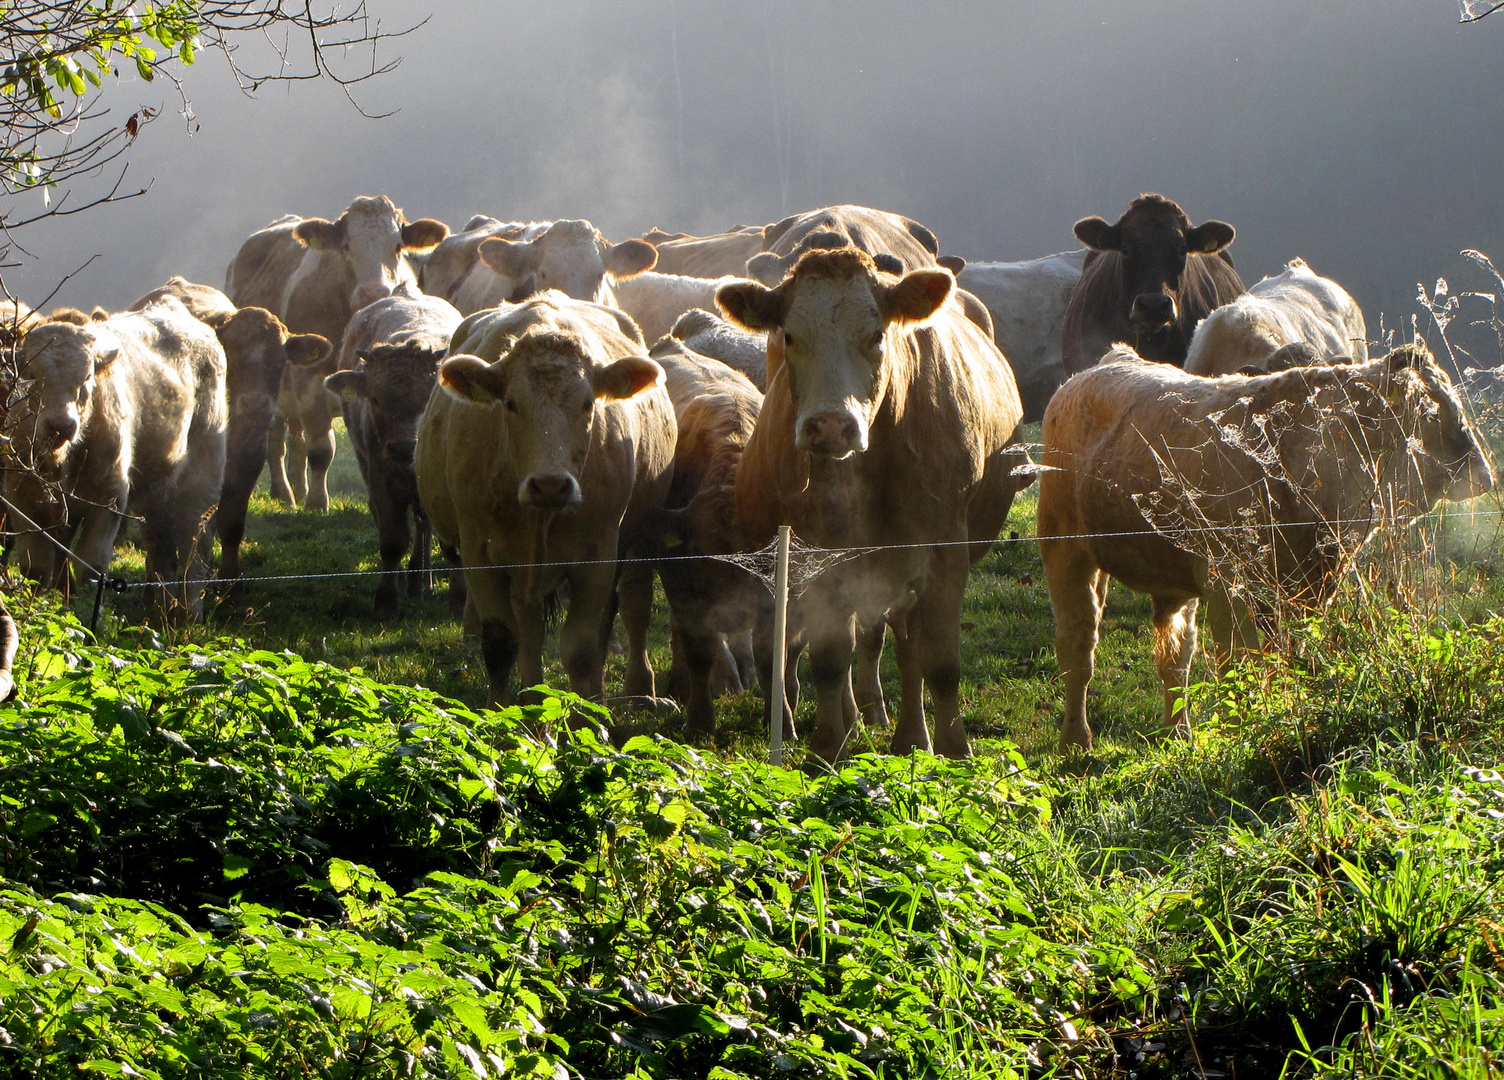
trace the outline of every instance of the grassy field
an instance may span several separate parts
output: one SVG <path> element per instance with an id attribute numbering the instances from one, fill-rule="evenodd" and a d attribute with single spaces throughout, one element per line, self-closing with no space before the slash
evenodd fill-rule
<path id="1" fill-rule="evenodd" d="M 771 934 L 802 955 L 827 948 L 825 921 L 798 922 L 799 898 L 836 906 L 836 897 L 808 893 L 825 868 L 862 896 L 897 865 L 929 888 L 938 922 L 892 931 L 893 908 L 841 908 L 829 933 L 864 941 L 875 986 L 908 987 L 931 1005 L 908 1014 L 851 974 L 797 985 L 822 991 L 799 1006 L 758 999 L 749 975 L 690 978 L 690 929 L 707 916 L 691 895 L 677 930 L 660 927 L 638 944 L 621 979 L 685 1001 L 691 984 L 724 1015 L 756 1015 L 769 1031 L 754 1057 L 731 1054 L 740 1037 L 705 1019 L 702 1030 L 648 1039 L 651 1052 L 556 1050 L 567 1076 L 918 1075 L 1489 1077 L 1504 1067 L 1504 787 L 1498 769 L 1504 721 L 1504 587 L 1496 500 L 1386 540 L 1323 617 L 1297 631 L 1292 655 L 1268 655 L 1217 678 L 1197 664 L 1194 745 L 1158 737 L 1161 697 L 1149 645 L 1147 600 L 1113 586 L 1090 704 L 1100 739 L 1093 757 L 1055 754 L 1060 709 L 1051 611 L 1035 544 L 1003 542 L 973 572 L 963 622 L 963 704 L 979 760 L 970 766 L 916 765 L 865 757 L 829 781 L 795 780 L 781 825 L 800 835 L 785 927 L 770 885 Z M 146 613 L 132 592 L 110 600 L 101 642 L 126 646 L 146 639 L 190 659 L 203 649 L 284 651 L 383 683 L 417 685 L 477 707 L 486 692 L 477 647 L 448 619 L 442 593 L 412 604 L 400 622 L 382 627 L 370 619 L 374 576 L 248 582 L 249 613 L 181 631 L 141 631 Z M 686 798 L 721 829 L 743 828 L 748 791 L 779 789 L 755 763 L 765 753 L 759 703 L 751 693 L 720 702 L 723 731 L 709 758 L 635 741 L 609 767 L 632 779 L 650 817 Z M 244 560 L 251 579 L 371 571 L 375 536 L 347 447 L 340 447 L 328 514 L 289 513 L 257 494 Z M 636 877 L 618 868 L 613 901 L 630 908 L 676 875 L 733 874 L 713 840 L 670 818 L 660 862 Z M 580 1002 L 606 990 L 609 965 L 544 1009 L 550 1032 L 575 1032 Z M 572 956 L 586 915 L 576 887 L 556 953 Z M 1008 528 L 1023 539 L 1033 535 L 1033 493 L 1020 500 Z M 27 649 L 17 671 L 35 683 L 56 651 Z M 653 734 L 663 722 L 650 716 L 617 716 L 629 732 Z M 667 670 L 666 626 L 655 621 L 654 665 Z M 860 817 L 872 791 L 886 791 L 882 821 Z M 15 866 L 29 844 L 1 817 Z M 124 549 L 117 571 L 140 575 L 138 553 Z M 867 733 L 857 751 L 883 751 L 886 733 Z M 405 870 L 377 867 L 401 894 Z M 898 684 L 888 656 L 884 681 L 892 705 Z M 620 685 L 620 660 L 612 657 L 607 694 Z M 925 878 L 949 860 L 960 878 Z M 644 793 L 683 783 L 698 794 Z M 844 847 L 856 828 L 864 838 L 860 855 Z M 549 678 L 563 682 L 556 656 L 547 658 Z M 731 1056 L 704 1058 L 705 1039 Z M 883 925 L 899 945 L 874 944 Z"/>

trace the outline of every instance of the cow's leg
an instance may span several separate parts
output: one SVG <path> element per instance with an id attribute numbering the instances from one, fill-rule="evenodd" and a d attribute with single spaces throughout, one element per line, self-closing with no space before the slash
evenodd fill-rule
<path id="1" fill-rule="evenodd" d="M 1064 717 L 1059 744 L 1062 752 L 1073 745 L 1089 751 L 1093 736 L 1086 713 L 1087 690 L 1093 673 L 1094 656 L 1109 579 L 1084 549 L 1068 541 L 1056 541 L 1042 546 L 1051 601 L 1057 624 L 1056 641 L 1057 662 L 1065 688 Z"/>
<path id="2" fill-rule="evenodd" d="M 880 663 L 887 632 L 887 622 L 880 618 L 873 626 L 858 629 L 856 652 L 855 699 L 863 720 L 868 726 L 876 728 L 887 727 L 889 720 L 880 679 Z"/>
<path id="3" fill-rule="evenodd" d="M 305 425 L 304 438 L 307 467 L 306 497 L 302 499 L 304 509 L 316 511 L 327 511 L 329 502 L 327 483 L 327 476 L 335 451 L 335 437 L 327 417 L 322 417 L 315 423 Z"/>
<path id="4" fill-rule="evenodd" d="M 1224 670 L 1244 652 L 1258 651 L 1260 634 L 1246 598 L 1233 595 L 1230 589 L 1220 583 L 1206 596 L 1205 611 L 1209 640 L 1201 643 L 1219 670 Z"/>
<path id="5" fill-rule="evenodd" d="M 409 553 L 412 543 L 406 506 L 393 496 L 385 476 L 378 470 L 369 489 L 369 507 L 376 525 L 381 571 L 374 600 L 374 618 L 383 622 L 395 620 L 399 612 L 399 598 L 401 590 L 401 569 L 403 557 Z"/>
<path id="6" fill-rule="evenodd" d="M 720 633 L 714 633 L 712 648 L 713 656 L 710 676 L 712 692 L 716 695 L 739 692 L 742 688 L 737 662 L 725 635 Z"/>
<path id="7" fill-rule="evenodd" d="M 807 631 L 816 702 L 815 727 L 810 740 L 811 751 L 828 762 L 835 762 L 847 754 L 847 709 L 856 710 L 851 695 L 850 676 L 856 635 L 854 613 L 832 611 L 831 596 L 811 596 L 806 609 Z"/>
<path id="8" fill-rule="evenodd" d="M 481 639 L 481 651 L 488 679 L 488 707 L 504 707 L 512 703 L 511 676 L 522 646 L 510 594 L 510 583 L 505 571 L 489 568 L 485 543 L 471 543 L 464 546 L 464 561 L 475 568 L 465 570 L 466 592 L 475 613 L 476 628 Z"/>
<path id="9" fill-rule="evenodd" d="M 687 672 L 688 694 L 685 704 L 686 730 L 691 738 L 706 739 L 714 737 L 716 726 L 711 674 L 719 636 L 708 631 L 702 626 L 680 628 L 679 639 Z"/>
<path id="10" fill-rule="evenodd" d="M 572 691 L 585 699 L 604 702 L 603 675 L 604 651 L 601 631 L 606 622 L 616 576 L 615 569 L 610 563 L 594 562 L 573 568 L 569 573 L 570 595 L 569 610 L 560 633 L 560 654 Z M 629 627 L 629 666 L 639 645 L 646 659 L 646 625 L 636 626 L 633 622 L 637 612 L 629 611 L 628 595 L 624 594 L 622 600 L 623 619 Z M 597 550 L 603 553 L 616 550 L 614 542 Z M 649 606 L 651 602 L 651 574 L 647 580 Z M 651 696 L 651 668 L 648 668 L 648 696 Z"/>
<path id="11" fill-rule="evenodd" d="M 107 495 L 98 500 L 100 505 L 90 506 L 69 502 L 70 519 L 78 521 L 77 537 L 70 537 L 71 528 L 65 528 L 62 538 L 65 545 L 72 541 L 71 549 L 78 558 L 101 574 L 107 575 L 122 518 L 113 507 L 127 505 L 128 490 L 123 484 L 113 498 Z M 77 570 L 71 561 L 60 557 L 57 561 L 58 570 L 65 581 L 70 570 Z"/>
<path id="12" fill-rule="evenodd" d="M 629 561 L 620 564 L 620 574 L 617 586 L 622 622 L 627 633 L 626 668 L 624 693 L 630 697 L 655 698 L 655 679 L 648 652 L 648 632 L 651 620 L 654 574 L 651 562 Z"/>
<path id="13" fill-rule="evenodd" d="M 757 676 L 753 635 L 750 628 L 727 635 L 727 644 L 737 668 L 738 680 L 742 689 L 751 689 Z"/>
<path id="14" fill-rule="evenodd" d="M 670 692 L 684 710 L 686 731 L 691 738 L 704 738 L 714 734 L 715 727 L 714 696 L 712 686 L 712 673 L 717 635 L 709 630 L 703 598 L 697 594 L 693 575 L 684 564 L 664 563 L 660 577 L 669 606 L 673 660 L 670 676 Z"/>
<path id="15" fill-rule="evenodd" d="M 182 602 L 188 619 L 198 621 L 203 617 L 203 598 L 209 573 L 208 555 L 212 543 L 210 525 L 215 504 L 221 496 L 225 464 L 223 441 L 205 437 L 201 442 L 191 463 L 179 478 L 172 511 L 176 561 L 184 580 Z"/>
<path id="16" fill-rule="evenodd" d="M 266 449 L 270 436 L 269 430 L 266 437 L 243 438 L 230 444 L 234 452 L 227 459 L 218 509 L 215 518 L 215 528 L 220 539 L 221 553 L 218 577 L 229 584 L 224 594 L 226 599 L 242 596 L 240 550 L 244 535 L 249 500 L 267 459 Z"/>
<path id="17" fill-rule="evenodd" d="M 1191 734 L 1190 714 L 1185 698 L 1190 668 L 1197 642 L 1197 599 L 1176 602 L 1153 597 L 1154 652 L 1158 669 L 1164 686 L 1165 700 L 1164 726 L 1180 736 L 1189 738 Z"/>
<path id="18" fill-rule="evenodd" d="M 292 483 L 287 476 L 287 455 L 295 442 L 286 419 L 278 412 L 266 428 L 266 463 L 271 466 L 272 498 L 292 508 L 299 503 L 292 491 Z M 256 478 L 252 477 L 250 487 L 256 487 Z M 302 443 L 300 437 L 296 442 Z"/>
<path id="19" fill-rule="evenodd" d="M 164 481 L 151 485 L 143 485 L 131 502 L 131 510 L 140 515 L 146 576 L 149 583 L 146 593 L 153 605 L 164 619 L 177 614 L 178 590 L 175 583 L 178 576 L 178 556 L 174 515 L 174 492 Z"/>
<path id="20" fill-rule="evenodd" d="M 960 711 L 959 684 L 961 675 L 960 638 L 961 613 L 970 561 L 961 550 L 952 548 L 941 552 L 942 567 L 932 574 L 915 609 L 919 624 L 916 629 L 911 620 L 909 635 L 917 637 L 918 658 L 925 686 L 931 698 L 934 712 L 934 744 L 937 752 L 945 757 L 962 758 L 971 756 L 971 747 Z"/>
<path id="21" fill-rule="evenodd" d="M 894 648 L 900 676 L 899 720 L 893 731 L 891 749 L 894 754 L 904 755 L 915 749 L 930 751 L 932 747 L 924 710 L 924 679 L 918 643 L 922 619 L 919 611 L 909 613 L 905 633 L 896 635 Z"/>

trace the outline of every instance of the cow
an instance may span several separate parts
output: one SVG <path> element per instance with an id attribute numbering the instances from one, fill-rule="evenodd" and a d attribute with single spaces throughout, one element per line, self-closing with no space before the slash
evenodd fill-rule
<path id="1" fill-rule="evenodd" d="M 214 526 L 222 548 L 217 576 L 224 586 L 221 602 L 234 603 L 242 596 L 240 549 L 243 540 L 249 500 L 266 461 L 268 434 L 276 409 L 276 403 L 289 364 L 306 367 L 325 363 L 334 350 L 328 339 L 316 334 L 291 334 L 276 316 L 262 307 L 236 308 L 225 294 L 216 289 L 175 276 L 162 286 L 133 302 L 129 310 L 139 311 L 169 296 L 178 299 L 193 316 L 213 329 L 225 352 L 228 417 L 224 479 Z"/>
<path id="2" fill-rule="evenodd" d="M 701 557 L 741 551 L 735 508 L 735 474 L 761 407 L 762 395 L 744 375 L 712 358 L 695 354 L 672 336 L 659 341 L 649 354 L 665 371 L 665 385 L 676 414 L 677 436 L 672 484 L 663 516 L 656 530 L 668 556 L 658 567 L 669 606 L 675 669 L 670 684 L 684 708 L 687 732 L 699 739 L 715 734 L 714 695 L 721 689 L 740 689 L 752 674 L 751 639 L 759 620 L 769 622 L 772 607 L 770 591 L 762 581 L 730 563 Z"/>
<path id="3" fill-rule="evenodd" d="M 172 583 L 185 573 L 190 585 L 158 591 L 160 605 L 174 616 L 200 617 L 209 543 L 207 520 L 218 500 L 224 471 L 227 416 L 224 351 L 214 333 L 174 298 L 166 297 L 138 312 L 124 313 L 83 326 L 51 321 L 31 330 L 22 346 L 21 374 L 32 381 L 20 440 L 22 463 L 30 468 L 7 474 L 7 498 L 99 575 L 107 572 L 120 526 L 127 513 L 141 516 L 148 578 L 156 583 Z M 23 572 L 44 581 L 61 581 L 68 568 L 45 537 L 32 532 L 20 537 L 16 549 Z"/>
<path id="4" fill-rule="evenodd" d="M 388 197 L 357 197 L 336 221 L 287 215 L 246 239 L 227 271 L 225 292 L 237 307 L 259 306 L 275 314 L 294 334 L 312 333 L 338 343 L 352 314 L 364 306 L 394 293 L 417 294 L 417 277 L 405 254 L 407 250 L 433 248 L 448 235 L 447 225 L 428 217 L 409 222 Z M 327 474 L 335 449 L 332 427 L 333 405 L 322 383 L 333 367 L 313 364 L 287 368 L 268 442 L 273 496 L 288 505 L 320 511 L 328 508 Z"/>
<path id="5" fill-rule="evenodd" d="M 1318 363 L 1364 363 L 1368 358 L 1366 325 L 1361 311 L 1353 297 L 1336 282 L 1315 274 L 1301 258 L 1293 259 L 1280 274 L 1262 279 L 1243 295 L 1213 310 L 1196 328 L 1189 346 L 1184 370 L 1206 377 L 1238 373 L 1247 369 L 1274 370 L 1270 360 L 1282 351 L 1276 367 Z"/>
<path id="6" fill-rule="evenodd" d="M 478 249 L 483 240 L 498 236 L 508 239 L 522 239 L 531 229 L 535 232 L 547 227 L 547 223 L 503 222 L 490 216 L 478 214 L 472 217 L 461 231 L 448 236 L 430 252 L 419 278 L 420 287 L 424 293 L 451 301 L 479 262 Z"/>
<path id="7" fill-rule="evenodd" d="M 549 291 L 522 304 L 471 315 L 457 328 L 435 392 L 420 420 L 415 466 L 420 500 L 442 545 L 461 554 L 469 600 L 479 627 L 491 705 L 511 702 L 510 675 L 516 663 L 524 689 L 541 683 L 545 600 L 566 582 L 571 596 L 559 647 L 572 690 L 594 701 L 603 699 L 602 668 L 618 559 L 650 558 L 654 547 L 648 518 L 665 503 L 671 478 L 676 425 L 660 367 L 648 358 L 634 323 L 620 312 Z M 622 614 L 628 637 L 627 695 L 652 698 L 655 689 L 646 643 L 652 592 L 651 562 L 624 563 L 620 586 Z"/>
<path id="8" fill-rule="evenodd" d="M 436 385 L 438 364 L 446 353 L 451 335 L 462 319 L 450 303 L 435 297 L 392 296 L 363 308 L 352 317 L 341 345 L 337 371 L 325 379 L 325 388 L 342 399 L 344 420 L 368 491 L 368 502 L 377 530 L 381 570 L 373 613 L 380 622 L 396 619 L 401 587 L 401 560 L 408 553 L 407 595 L 419 596 L 427 579 L 430 529 L 419 501 L 413 464 L 419 419 Z"/>
<path id="9" fill-rule="evenodd" d="M 737 274 L 715 278 L 700 278 L 646 271 L 614 282 L 614 306 L 630 315 L 641 329 L 645 341 L 652 343 L 669 334 L 679 318 L 690 310 L 714 307 L 716 293 L 720 287 L 744 279 Z"/>
<path id="10" fill-rule="evenodd" d="M 844 754 L 858 718 L 849 672 L 858 629 L 901 620 L 897 649 L 902 696 L 892 749 L 930 748 L 922 695 L 928 686 L 935 708 L 935 746 L 942 755 L 965 756 L 971 751 L 959 709 L 961 603 L 971 562 L 985 552 L 1005 521 L 1017 484 L 1018 449 L 1010 443 L 1022 412 L 1011 370 L 995 346 L 954 301 L 955 279 L 948 270 L 924 267 L 899 278 L 880 272 L 870 256 L 856 248 L 809 252 L 776 289 L 752 281 L 723 288 L 717 300 L 727 316 L 747 329 L 769 333 L 769 381 L 764 406 L 737 475 L 737 507 L 746 546 L 758 548 L 785 522 L 805 544 L 822 548 L 882 547 L 825 572 L 806 589 L 802 604 L 817 701 L 812 751 L 829 762 Z"/>
<path id="11" fill-rule="evenodd" d="M 777 286 L 805 251 L 853 246 L 872 256 L 881 270 L 900 275 L 908 270 L 938 265 L 939 243 L 933 232 L 917 222 L 901 215 L 861 206 L 839 205 L 790 216 L 764 229 L 763 252 L 749 259 L 745 275 L 770 286 Z"/>
<path id="12" fill-rule="evenodd" d="M 971 262 L 957 274 L 958 285 L 977 297 L 992 317 L 995 342 L 1010 363 L 1019 387 L 1026 423 L 1041 420 L 1047 402 L 1065 378 L 1061 344 L 1065 313 L 1080 276 L 1088 252 L 1079 250 L 1021 262 Z"/>
<path id="13" fill-rule="evenodd" d="M 1109 579 L 1152 598 L 1154 651 L 1164 689 L 1164 725 L 1188 736 L 1191 729 L 1184 694 L 1197 641 L 1196 613 L 1200 599 L 1209 598 L 1210 628 L 1222 655 L 1253 642 L 1222 590 L 1228 582 L 1261 582 L 1285 606 L 1309 610 L 1328 600 L 1357 553 L 1379 527 L 1409 523 L 1443 499 L 1464 499 L 1490 491 L 1495 479 L 1488 455 L 1449 377 L 1419 342 L 1360 365 L 1294 368 L 1277 374 L 1208 379 L 1144 359 L 1121 343 L 1096 368 L 1065 383 L 1045 413 L 1037 531 L 1057 625 L 1056 652 L 1066 691 L 1061 750 L 1093 744 L 1085 702 Z"/>
<path id="14" fill-rule="evenodd" d="M 43 317 L 23 302 L 14 298 L 0 298 L 0 348 L 10 348 L 20 343 L 26 332 L 43 321 Z"/>
<path id="15" fill-rule="evenodd" d="M 709 236 L 687 236 L 656 244 L 657 254 L 655 269 L 662 273 L 709 278 L 745 275 L 748 260 L 764 249 L 763 228 L 741 228 Z"/>
<path id="16" fill-rule="evenodd" d="M 670 330 L 670 336 L 680 341 L 688 349 L 700 355 L 718 360 L 747 377 L 761 393 L 765 391 L 767 375 L 767 352 L 766 335 L 748 332 L 706 309 L 691 309 L 679 317 Z"/>
<path id="17" fill-rule="evenodd" d="M 0 597 L 0 703 L 9 702 L 17 696 L 18 689 L 13 672 L 14 662 L 19 646 L 19 636 L 17 625 Z M 23 315 L 14 320 L 19 324 Z"/>
<path id="18" fill-rule="evenodd" d="M 537 292 L 553 289 L 573 298 L 614 306 L 613 282 L 653 268 L 657 257 L 654 246 L 633 238 L 612 245 L 591 223 L 582 219 L 529 224 L 519 238 L 509 239 L 502 235 L 483 238 L 477 247 L 478 261 L 449 298 L 465 316 L 507 302 L 517 302 Z"/>
<path id="19" fill-rule="evenodd" d="M 1144 358 L 1182 366 L 1195 325 L 1214 309 L 1246 291 L 1225 250 L 1236 238 L 1233 226 L 1212 219 L 1194 227 L 1178 204 L 1155 193 L 1137 197 L 1115 225 L 1095 216 L 1082 219 L 1073 226 L 1076 238 L 1091 250 L 1065 313 L 1062 335 L 1062 359 L 1067 377 L 1093 366 L 1117 342 L 1132 343 Z"/>

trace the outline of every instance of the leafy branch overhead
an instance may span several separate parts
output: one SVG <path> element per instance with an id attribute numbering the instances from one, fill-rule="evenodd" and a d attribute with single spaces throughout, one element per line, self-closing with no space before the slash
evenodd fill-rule
<path id="1" fill-rule="evenodd" d="M 56 3 L 51 0 L 13 0 L 0 6 L 0 194 L 8 196 L 40 187 L 45 191 L 40 212 L 18 213 L 13 205 L 0 206 L 0 228 L 14 229 L 44 217 L 73 212 L 140 192 L 121 189 L 124 169 L 108 188 L 65 210 L 66 194 L 53 206 L 51 190 L 102 172 L 127 150 L 145 124 L 161 113 L 162 102 L 138 103 L 122 121 L 112 115 L 107 99 L 131 92 L 119 83 L 133 76 L 146 83 L 170 82 L 190 131 L 198 127 L 181 74 L 207 49 L 222 54 L 241 89 L 249 95 L 265 83 L 328 79 L 347 89 L 392 69 L 398 61 L 381 59 L 381 44 L 414 28 L 386 31 L 362 3 L 349 8 L 332 3 L 301 3 L 288 0 L 168 0 L 161 2 Z"/>

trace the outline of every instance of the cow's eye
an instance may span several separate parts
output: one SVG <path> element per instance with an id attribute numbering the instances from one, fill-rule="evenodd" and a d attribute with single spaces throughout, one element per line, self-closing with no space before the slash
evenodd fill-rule
<path id="1" fill-rule="evenodd" d="M 504 403 L 505 407 L 508 412 L 515 413 L 518 411 L 515 401 L 510 398 L 505 398 Z"/>
<path id="2" fill-rule="evenodd" d="M 884 331 L 878 330 L 869 338 L 868 345 L 869 350 L 875 350 L 881 347 L 884 337 Z"/>
<path id="3" fill-rule="evenodd" d="M 593 399 L 588 399 L 583 403 L 582 410 L 583 412 L 588 413 L 592 410 L 594 402 Z"/>
<path id="4" fill-rule="evenodd" d="M 785 331 L 784 336 L 784 343 L 786 347 L 793 347 L 793 340 L 792 336 L 789 332 Z"/>

